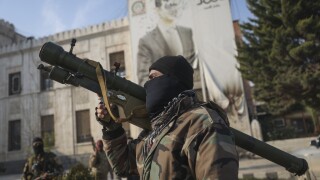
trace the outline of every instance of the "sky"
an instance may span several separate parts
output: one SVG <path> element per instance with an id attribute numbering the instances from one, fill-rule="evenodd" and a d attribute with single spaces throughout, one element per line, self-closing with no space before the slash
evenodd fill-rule
<path id="1" fill-rule="evenodd" d="M 33 37 L 38 38 L 54 34 L 60 32 L 102 23 L 104 22 L 122 18 L 127 16 L 128 8 L 128 0 L 0 0 L 0 18 L 14 25 L 17 32 L 27 37 L 33 36 Z M 237 19 L 241 22 L 247 21 L 247 17 L 252 17 L 252 15 L 247 8 L 245 0 L 231 0 L 232 19 Z"/>

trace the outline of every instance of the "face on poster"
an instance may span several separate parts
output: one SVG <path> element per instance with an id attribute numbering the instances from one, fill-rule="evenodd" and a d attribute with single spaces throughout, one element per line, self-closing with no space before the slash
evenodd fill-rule
<path id="1" fill-rule="evenodd" d="M 129 15 L 131 31 L 133 36 L 132 39 L 132 44 L 133 46 L 138 43 L 137 40 L 157 26 L 160 20 L 176 23 L 177 24 L 183 25 L 187 27 L 192 27 L 190 19 L 191 15 L 189 12 L 191 12 L 189 4 L 187 0 L 129 0 Z"/>

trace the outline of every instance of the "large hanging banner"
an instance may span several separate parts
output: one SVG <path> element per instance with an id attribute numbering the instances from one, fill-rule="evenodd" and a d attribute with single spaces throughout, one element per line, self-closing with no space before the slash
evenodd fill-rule
<path id="1" fill-rule="evenodd" d="M 229 2 L 229 0 L 128 0 L 129 16 L 132 45 L 132 56 L 134 67 L 134 71 L 137 75 L 135 81 L 142 86 L 148 78 L 148 69 L 151 64 L 159 58 L 166 55 L 183 55 L 193 67 L 195 71 L 195 89 L 202 89 L 204 98 L 214 101 L 227 111 L 228 116 L 231 126 L 247 134 L 251 134 L 247 107 L 244 95 L 243 85 L 241 75 L 237 68 L 239 66 L 235 58 L 236 52 L 235 39 Z"/>

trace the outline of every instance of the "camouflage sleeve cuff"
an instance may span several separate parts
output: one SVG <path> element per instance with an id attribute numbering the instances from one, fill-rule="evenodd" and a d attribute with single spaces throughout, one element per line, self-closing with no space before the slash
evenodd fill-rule
<path id="1" fill-rule="evenodd" d="M 119 137 L 125 133 L 124 129 L 121 127 L 118 128 L 112 131 L 108 130 L 105 128 L 102 129 L 103 136 L 101 137 L 105 140 L 111 140 Z"/>

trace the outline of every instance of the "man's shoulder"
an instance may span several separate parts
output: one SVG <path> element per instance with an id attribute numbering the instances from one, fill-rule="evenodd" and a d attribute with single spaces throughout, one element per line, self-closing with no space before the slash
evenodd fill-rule
<path id="1" fill-rule="evenodd" d="M 30 162 L 32 163 L 35 159 L 35 155 L 32 155 L 27 158 L 27 163 L 31 163 Z"/>
<path id="2" fill-rule="evenodd" d="M 186 32 L 192 32 L 192 29 L 188 27 L 178 25 L 176 26 L 177 30 L 181 32 L 181 31 Z"/>
<path id="3" fill-rule="evenodd" d="M 177 133 L 181 133 L 183 132 L 192 135 L 198 132 L 203 130 L 205 128 L 211 126 L 210 116 L 209 115 L 206 109 L 200 106 L 200 107 L 193 108 L 185 112 L 179 116 L 175 123 L 175 130 Z"/>
<path id="4" fill-rule="evenodd" d="M 52 156 L 56 156 L 56 154 L 50 151 L 46 152 L 45 151 L 45 155 Z"/>
<path id="5" fill-rule="evenodd" d="M 98 151 L 97 155 L 100 156 L 106 156 L 106 153 L 103 149 L 102 151 Z"/>
<path id="6" fill-rule="evenodd" d="M 227 116 L 224 116 L 224 112 L 220 112 L 221 110 L 216 109 L 211 107 L 211 106 L 206 103 L 190 110 L 180 116 L 178 120 L 177 127 L 176 129 L 182 129 L 182 130 L 187 128 L 188 132 L 188 134 L 192 136 L 196 134 L 199 134 L 200 132 L 205 133 L 219 134 L 220 140 L 223 141 L 231 141 L 233 137 L 233 134 L 229 125 Z"/>
<path id="7" fill-rule="evenodd" d="M 196 128 L 204 128 L 212 126 L 217 124 L 227 128 L 229 127 L 227 117 L 223 115 L 223 112 L 220 112 L 220 110 L 209 107 L 207 104 L 202 104 L 186 112 L 179 117 L 182 121 L 187 121 L 184 123 L 190 124 Z"/>
<path id="8" fill-rule="evenodd" d="M 148 42 L 154 40 L 154 36 L 159 35 L 160 33 L 160 31 L 158 27 L 155 27 L 155 28 L 147 32 L 146 33 L 145 35 L 140 38 L 140 41 L 144 41 Z"/>
<path id="9" fill-rule="evenodd" d="M 47 158 L 52 159 L 54 159 L 58 156 L 54 153 L 52 152 L 45 152 L 44 156 Z"/>

